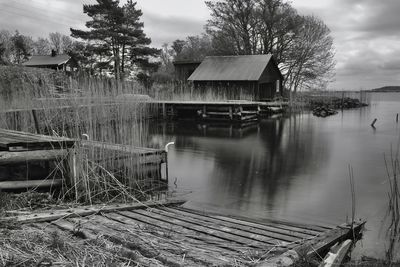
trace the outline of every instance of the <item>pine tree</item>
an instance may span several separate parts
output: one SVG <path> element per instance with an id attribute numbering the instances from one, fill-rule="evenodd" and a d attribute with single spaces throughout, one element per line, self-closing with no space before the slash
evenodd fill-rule
<path id="1" fill-rule="evenodd" d="M 159 55 L 159 50 L 149 47 L 151 39 L 146 36 L 143 30 L 143 23 L 139 21 L 142 14 L 142 10 L 136 8 L 136 2 L 130 0 L 123 6 L 119 6 L 119 0 L 97 0 L 97 4 L 91 5 L 83 5 L 83 12 L 93 19 L 85 23 L 89 31 L 80 30 L 71 28 L 71 36 L 89 41 L 93 49 L 93 53 L 98 56 L 98 60 L 103 59 L 98 65 L 105 66 L 108 62 L 110 70 L 114 73 L 116 79 L 123 79 L 132 70 L 139 68 L 148 71 L 158 66 L 150 62 L 148 58 Z M 110 52 L 110 57 L 105 59 L 106 52 Z"/>

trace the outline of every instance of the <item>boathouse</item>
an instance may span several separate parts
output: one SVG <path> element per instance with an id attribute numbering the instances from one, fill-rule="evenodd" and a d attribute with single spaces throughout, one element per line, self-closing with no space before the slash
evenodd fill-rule
<path id="1" fill-rule="evenodd" d="M 205 58 L 188 79 L 190 81 L 192 81 L 196 90 L 218 90 L 218 93 L 226 95 L 230 99 L 249 99 L 258 101 L 269 100 L 282 95 L 283 89 L 282 85 L 283 77 L 272 55 L 268 54 L 266 55 L 254 55 L 232 56 L 210 56 Z"/>
<path id="2" fill-rule="evenodd" d="M 22 64 L 23 65 L 27 67 L 44 68 L 46 68 L 56 70 L 61 70 L 66 72 L 70 72 L 75 71 L 78 67 L 78 65 L 75 60 L 74 60 L 68 55 L 62 54 L 64 55 L 57 55 L 53 49 L 51 55 L 35 55 L 31 57 L 28 61 Z"/>

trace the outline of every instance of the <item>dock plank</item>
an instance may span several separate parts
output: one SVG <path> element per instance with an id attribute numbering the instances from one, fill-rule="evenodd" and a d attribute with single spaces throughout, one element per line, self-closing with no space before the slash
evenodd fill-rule
<path id="1" fill-rule="evenodd" d="M 11 151 L 16 150 L 22 150 L 26 149 L 35 150 L 45 149 L 62 148 L 70 148 L 74 146 L 75 140 L 69 138 L 49 136 L 24 132 L 13 131 L 13 130 L 0 129 L 0 148 Z"/>
<path id="2" fill-rule="evenodd" d="M 279 235 L 272 233 L 258 231 L 254 229 L 243 227 L 238 227 L 233 224 L 226 223 L 219 221 L 206 220 L 205 217 L 198 216 L 198 217 L 193 216 L 189 216 L 185 213 L 173 212 L 163 209 L 151 209 L 151 211 L 159 214 L 165 216 L 172 218 L 178 218 L 191 223 L 198 225 L 202 225 L 213 229 L 217 229 L 223 232 L 230 233 L 257 241 L 269 243 L 272 241 L 276 244 L 280 243 L 285 244 L 296 242 L 300 240 L 300 238 L 291 237 L 289 236 Z"/>
<path id="3" fill-rule="evenodd" d="M 177 249 L 176 245 L 172 247 L 166 247 L 164 243 L 159 242 L 155 243 L 149 242 L 149 240 L 145 240 L 142 236 L 131 231 L 122 230 L 118 231 L 112 228 L 98 217 L 96 221 L 92 221 L 92 218 L 72 218 L 67 220 L 75 225 L 79 225 L 80 230 L 90 230 L 97 236 L 102 236 L 114 243 L 118 245 L 121 245 L 129 249 L 137 249 L 141 254 L 151 258 L 155 258 L 168 266 L 205 266 L 197 263 L 190 259 L 184 259 L 182 250 Z"/>
<path id="4" fill-rule="evenodd" d="M 257 228 L 247 224 L 245 221 L 235 220 L 230 220 L 229 217 L 214 218 L 209 216 L 200 215 L 177 209 L 165 208 L 161 209 L 173 213 L 179 214 L 182 216 L 192 217 L 204 220 L 213 223 L 220 225 L 225 225 L 237 229 L 269 237 L 288 242 L 295 242 L 304 239 L 308 239 L 316 235 L 313 234 L 301 232 L 297 232 L 290 230 L 284 230 L 266 225 L 265 225 L 260 229 L 262 227 Z"/>
<path id="5" fill-rule="evenodd" d="M 276 240 L 270 239 L 269 241 L 263 240 L 262 241 L 253 239 L 235 231 L 230 231 L 230 229 L 224 229 L 220 227 L 209 225 L 201 225 L 193 223 L 182 218 L 176 218 L 155 214 L 154 212 L 142 211 L 130 211 L 128 212 L 122 212 L 125 214 L 129 213 L 133 216 L 141 215 L 146 218 L 150 218 L 161 221 L 166 222 L 171 222 L 175 224 L 198 232 L 207 234 L 213 236 L 218 237 L 224 240 L 242 245 L 246 245 L 250 247 L 257 248 L 261 248 L 271 246 L 278 246 L 277 242 L 273 242 Z M 284 243 L 283 246 L 288 243 Z"/>
<path id="6" fill-rule="evenodd" d="M 223 216 L 216 214 L 210 213 L 206 213 L 194 210 L 181 207 L 176 207 L 177 210 L 185 211 L 186 212 L 200 215 L 218 219 L 246 225 L 254 227 L 258 229 L 263 229 L 268 231 L 268 227 L 272 227 L 277 229 L 286 230 L 294 232 L 303 233 L 313 236 L 333 228 L 326 228 L 318 227 L 310 225 L 304 225 L 291 222 L 280 221 L 274 220 L 268 220 L 268 219 L 260 221 L 256 221 L 248 218 L 235 218 L 227 216 Z"/>
<path id="7" fill-rule="evenodd" d="M 232 252 L 240 253 L 246 249 L 246 246 L 241 245 L 237 244 L 229 244 L 224 240 L 220 238 L 197 232 L 193 230 L 169 223 L 148 218 L 140 216 L 135 216 L 133 217 L 129 214 L 125 215 L 121 212 L 110 214 L 103 214 L 104 217 L 130 225 L 136 225 L 142 229 L 153 228 L 153 231 L 168 231 L 174 234 L 182 236 L 184 240 L 190 240 L 189 243 L 194 243 L 199 242 L 207 244 L 210 246 L 214 246 L 222 250 L 223 254 L 227 253 L 228 254 Z"/>
<path id="8" fill-rule="evenodd" d="M 89 220 L 97 225 L 103 225 L 119 233 L 121 233 L 125 236 L 129 236 L 131 235 L 135 238 L 141 238 L 152 244 L 156 244 L 157 249 L 169 251 L 174 251 L 175 254 L 181 255 L 185 255 L 185 259 L 191 259 L 195 262 L 201 262 L 202 264 L 215 266 L 221 264 L 221 262 L 229 262 L 229 257 L 233 253 L 222 249 L 217 249 L 203 242 L 192 242 L 181 235 L 176 234 L 174 235 L 169 231 L 155 231 L 152 229 L 141 228 L 136 225 L 122 223 L 103 216 L 94 216 Z M 113 214 L 109 214 L 109 216 L 113 216 Z"/>

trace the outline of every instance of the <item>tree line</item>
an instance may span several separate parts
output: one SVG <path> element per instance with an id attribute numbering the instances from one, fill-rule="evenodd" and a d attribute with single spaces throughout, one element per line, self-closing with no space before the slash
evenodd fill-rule
<path id="1" fill-rule="evenodd" d="M 205 33 L 197 36 L 190 36 L 183 40 L 175 40 L 171 45 L 165 44 L 162 53 L 167 58 L 174 60 L 201 60 L 208 55 L 240 55 L 273 54 L 285 78 L 284 83 L 285 88 L 295 91 L 302 89 L 323 88 L 333 79 L 335 66 L 333 40 L 330 34 L 330 30 L 326 24 L 316 16 L 302 15 L 288 2 L 283 0 L 223 0 L 219 1 L 206 1 L 211 17 L 205 26 Z"/>
<path id="2" fill-rule="evenodd" d="M 282 0 L 233 0 L 205 1 L 210 11 L 210 18 L 205 26 L 205 32 L 196 36 L 189 36 L 184 40 L 176 40 L 169 44 L 164 44 L 161 49 L 151 48 L 151 41 L 143 31 L 143 22 L 139 21 L 143 14 L 133 1 L 129 0 L 122 6 L 118 0 L 97 0 L 96 4 L 83 6 L 83 12 L 91 18 L 86 23 L 87 30 L 71 29 L 71 37 L 56 33 L 51 33 L 48 38 L 33 39 L 16 32 L 12 34 L 6 31 L 0 32 L 0 60 L 4 63 L 20 64 L 32 54 L 49 54 L 52 48 L 59 53 L 66 53 L 75 58 L 83 69 L 90 70 L 92 74 L 111 73 L 119 80 L 134 76 L 143 82 L 149 83 L 153 81 L 166 82 L 173 80 L 173 61 L 200 61 L 209 55 L 234 55 L 273 54 L 285 78 L 284 85 L 287 89 L 295 91 L 306 88 L 323 88 L 333 77 L 335 64 L 333 41 L 329 29 L 322 20 L 314 16 L 301 15 L 289 2 Z"/>

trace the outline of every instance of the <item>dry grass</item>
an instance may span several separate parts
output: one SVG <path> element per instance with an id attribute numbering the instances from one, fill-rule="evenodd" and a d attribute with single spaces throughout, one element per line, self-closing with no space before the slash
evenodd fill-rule
<path id="1" fill-rule="evenodd" d="M 86 240 L 53 228 L 51 231 L 39 228 L 27 226 L 23 226 L 18 230 L 0 229 L 0 234 L 2 237 L 0 240 L 0 266 L 138 266 L 139 261 L 148 262 L 143 266 L 161 266 L 158 262 L 150 259 L 141 260 L 142 256 L 138 253 L 134 251 L 127 252 L 123 247 L 114 244 L 100 235 L 96 240 Z"/>

